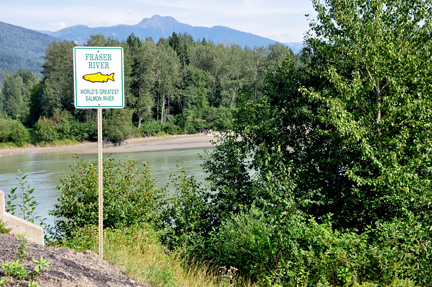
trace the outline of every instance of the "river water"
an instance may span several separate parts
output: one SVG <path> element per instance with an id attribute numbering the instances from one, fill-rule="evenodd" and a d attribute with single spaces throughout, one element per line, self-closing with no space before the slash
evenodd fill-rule
<path id="1" fill-rule="evenodd" d="M 48 211 L 53 209 L 61 192 L 56 189 L 60 179 L 65 173 L 71 172 L 69 167 L 73 164 L 75 159 L 71 153 L 41 153 L 39 154 L 30 154 L 5 157 L 0 157 L 0 189 L 5 192 L 5 201 L 12 188 L 17 187 L 20 191 L 20 186 L 17 178 L 19 177 L 18 169 L 21 170 L 22 174 L 27 176 L 26 181 L 30 188 L 34 188 L 33 196 L 39 204 L 36 210 L 37 214 L 43 218 L 47 218 L 46 223 L 52 225 L 55 218 L 48 216 Z M 178 172 L 177 164 L 181 162 L 182 166 L 189 171 L 198 181 L 202 181 L 206 178 L 201 166 L 202 160 L 199 155 L 205 156 L 205 150 L 211 150 L 212 148 L 201 149 L 196 149 L 157 151 L 117 154 L 110 155 L 112 158 L 119 159 L 126 157 L 134 160 L 138 163 L 146 161 L 154 179 L 155 179 L 159 188 L 169 183 L 169 179 L 170 175 Z M 88 161 L 93 160 L 97 160 L 97 155 L 80 155 L 79 158 Z M 108 156 L 104 154 L 104 159 Z"/>

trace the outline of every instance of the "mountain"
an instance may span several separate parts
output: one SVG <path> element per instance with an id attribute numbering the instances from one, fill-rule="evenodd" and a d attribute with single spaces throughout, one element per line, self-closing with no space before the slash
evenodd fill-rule
<path id="1" fill-rule="evenodd" d="M 117 39 L 121 41 L 126 40 L 129 35 L 133 33 L 140 38 L 143 39 L 150 37 L 157 42 L 161 37 L 168 38 L 174 32 L 181 34 L 186 33 L 190 35 L 196 40 L 203 40 L 201 39 L 211 40 L 215 43 L 230 44 L 237 44 L 243 47 L 267 46 L 276 42 L 276 41 L 249 33 L 243 32 L 222 26 L 217 26 L 210 28 L 193 26 L 181 23 L 172 17 L 156 15 L 150 18 L 145 18 L 139 23 L 135 25 L 120 25 L 109 27 L 103 27 L 91 28 L 87 26 L 81 25 L 74 26 L 51 33 L 50 35 L 61 39 L 74 41 L 81 46 L 89 39 L 90 35 L 99 34 Z M 287 45 L 293 48 L 294 52 L 299 51 L 299 43 L 291 43 Z"/>
<path id="2" fill-rule="evenodd" d="M 15 72 L 19 69 L 25 70 L 29 70 L 37 74 L 40 74 L 42 65 L 44 61 L 43 57 L 45 53 L 46 48 L 50 42 L 59 40 L 51 36 L 45 34 L 6 23 L 0 22 L 0 81 L 1 83 L 6 74 Z"/>

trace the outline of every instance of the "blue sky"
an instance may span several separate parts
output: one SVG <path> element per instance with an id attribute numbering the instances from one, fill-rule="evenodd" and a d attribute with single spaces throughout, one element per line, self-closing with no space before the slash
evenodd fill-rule
<path id="1" fill-rule="evenodd" d="M 120 24 L 135 25 L 144 18 L 149 18 L 154 15 L 171 16 L 175 18 L 180 22 L 196 26 L 210 27 L 220 25 L 270 38 L 282 42 L 301 42 L 309 26 L 309 21 L 304 14 L 310 14 L 313 18 L 315 14 L 310 0 L 161 0 L 156 1 L 144 0 L 78 0 L 74 1 L 56 0 L 0 0 L 0 21 L 30 29 L 54 31 L 67 27 L 80 24 L 92 27 L 111 26 Z"/>

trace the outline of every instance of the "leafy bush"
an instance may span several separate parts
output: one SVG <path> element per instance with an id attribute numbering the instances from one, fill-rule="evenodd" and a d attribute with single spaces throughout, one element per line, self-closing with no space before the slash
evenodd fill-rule
<path id="1" fill-rule="evenodd" d="M 71 128 L 71 132 L 77 141 L 93 140 L 97 140 L 97 121 L 81 122 L 77 121 L 73 121 Z"/>
<path id="2" fill-rule="evenodd" d="M 162 127 L 159 121 L 155 120 L 148 120 L 143 122 L 139 130 L 139 135 L 144 136 L 154 136 L 160 132 L 162 131 Z"/>
<path id="3" fill-rule="evenodd" d="M 30 136 L 28 131 L 23 125 L 20 121 L 0 118 L 0 142 L 8 143 L 8 142 L 16 144 L 18 146 L 23 146 L 28 144 Z"/>
<path id="4" fill-rule="evenodd" d="M 256 278 L 265 274 L 272 263 L 272 253 L 275 247 L 271 239 L 274 230 L 274 226 L 269 226 L 263 219 L 263 215 L 261 211 L 255 207 L 247 211 L 234 215 L 228 220 L 224 221 L 220 227 L 219 232 L 213 234 L 212 241 L 214 242 L 212 256 L 218 266 L 233 266 L 239 269 L 242 274 Z"/>
<path id="5" fill-rule="evenodd" d="M 124 109 L 116 110 L 111 111 L 111 116 L 109 117 L 104 121 L 103 132 L 105 140 L 110 141 L 116 143 L 120 142 L 126 139 L 131 135 L 132 131 L 132 112 L 128 110 Z"/>
<path id="6" fill-rule="evenodd" d="M 72 116 L 70 112 L 65 110 L 63 111 L 56 111 L 51 118 L 41 117 L 35 125 L 34 134 L 35 134 L 36 142 L 41 143 L 52 143 L 58 141 L 66 141 L 68 140 L 75 141 L 92 140 L 97 139 L 97 123 L 94 121 L 80 122 Z"/>
<path id="7" fill-rule="evenodd" d="M 7 225 L 8 224 L 0 219 L 0 233 L 5 234 L 10 234 L 8 233 L 12 230 L 11 229 L 6 227 Z"/>
<path id="8" fill-rule="evenodd" d="M 171 181 L 174 185 L 175 189 L 175 193 L 169 198 L 162 198 L 166 201 L 162 201 L 158 204 L 163 208 L 159 225 L 163 232 L 161 239 L 164 243 L 168 244 L 173 248 L 182 247 L 186 249 L 182 251 L 183 254 L 192 254 L 201 257 L 205 252 L 204 248 L 203 235 L 211 229 L 211 225 L 208 219 L 205 215 L 208 207 L 205 202 L 205 198 L 202 190 L 194 177 L 190 176 L 188 172 L 179 165 L 179 174 L 171 176 Z M 192 250 L 185 250 L 190 248 Z"/>
<path id="9" fill-rule="evenodd" d="M 145 163 L 143 163 L 143 169 L 139 169 L 135 161 L 129 159 L 119 160 L 108 158 L 103 161 L 104 223 L 105 228 L 115 228 L 121 226 L 128 226 L 142 222 L 153 222 L 158 211 L 155 207 L 157 192 L 155 184 Z M 98 225 L 98 161 L 88 162 L 82 161 L 75 161 L 69 174 L 65 174 L 57 188 L 62 192 L 54 209 L 50 213 L 58 218 L 55 223 L 54 237 L 69 237 L 76 229 L 89 225 Z"/>
<path id="10" fill-rule="evenodd" d="M 421 286 L 428 286 L 432 280 L 432 255 L 430 251 L 432 244 L 432 231 L 430 223 L 427 216 L 422 216 L 410 214 L 408 221 L 396 219 L 391 222 L 382 222 L 378 223 L 376 228 L 369 231 L 372 243 L 375 248 L 369 253 L 371 265 L 374 270 L 370 273 L 376 281 L 382 282 L 389 284 L 396 278 L 404 279 L 412 281 Z"/>
<path id="11" fill-rule="evenodd" d="M 36 137 L 37 142 L 52 142 L 59 139 L 61 137 L 60 136 L 57 130 L 57 124 L 53 119 L 45 118 L 47 117 L 42 117 L 36 122 L 35 127 L 34 133 Z"/>
<path id="12" fill-rule="evenodd" d="M 278 158 L 281 154 L 273 153 L 266 156 L 262 176 L 251 176 L 251 186 L 236 185 L 233 178 L 233 188 L 224 187 L 213 191 L 205 190 L 182 170 L 180 174 L 173 177 L 177 192 L 169 202 L 164 212 L 163 231 L 163 240 L 176 250 L 193 257 L 203 258 L 218 266 L 235 267 L 239 275 L 253 280 L 263 286 L 416 286 L 427 286 L 432 279 L 430 274 L 432 258 L 428 251 L 431 245 L 432 232 L 428 215 L 413 217 L 407 221 L 398 220 L 379 223 L 365 232 L 359 233 L 348 230 L 337 230 L 332 223 L 331 213 L 325 218 L 315 219 L 301 210 L 301 201 L 296 200 L 294 193 L 296 189 L 292 178 L 296 178 L 296 172 L 292 171 Z"/>
<path id="13" fill-rule="evenodd" d="M 166 133 L 167 134 L 172 134 L 170 135 L 179 134 L 182 132 L 180 127 L 178 126 L 174 123 L 170 121 L 169 122 L 165 122 L 162 126 L 162 131 Z"/>
<path id="14" fill-rule="evenodd" d="M 20 187 L 19 192 L 17 192 L 18 188 L 16 187 L 12 188 L 10 192 L 7 196 L 7 200 L 5 210 L 10 213 L 34 224 L 36 220 L 41 227 L 45 226 L 45 219 L 36 213 L 36 209 L 39 204 L 33 195 L 34 189 L 35 188 L 31 188 L 26 179 L 28 175 L 23 175 L 21 171 L 18 169 L 19 177 L 17 178 Z"/>
<path id="15" fill-rule="evenodd" d="M 196 133 L 201 131 L 204 129 L 209 129 L 223 131 L 232 129 L 233 123 L 232 109 L 221 106 L 219 107 L 208 107 L 201 109 L 196 110 L 186 109 L 183 113 L 178 115 L 176 118 L 177 125 L 186 133 Z"/>

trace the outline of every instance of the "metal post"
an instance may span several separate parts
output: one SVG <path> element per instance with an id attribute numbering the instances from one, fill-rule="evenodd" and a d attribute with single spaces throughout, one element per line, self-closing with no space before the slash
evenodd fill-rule
<path id="1" fill-rule="evenodd" d="M 102 139 L 102 108 L 98 108 L 98 165 L 98 200 L 99 232 L 99 260 L 103 260 L 103 162 Z"/>

